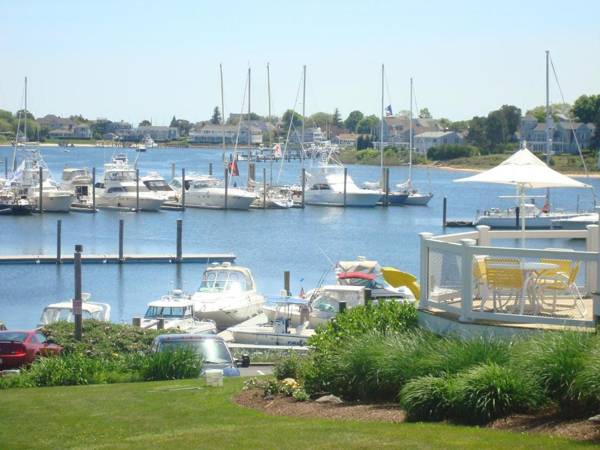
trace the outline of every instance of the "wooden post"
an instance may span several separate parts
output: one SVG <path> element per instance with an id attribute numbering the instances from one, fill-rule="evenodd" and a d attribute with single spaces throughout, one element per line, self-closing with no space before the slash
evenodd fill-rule
<path id="1" fill-rule="evenodd" d="M 253 163 L 249 163 L 248 166 L 248 189 L 252 188 L 253 192 L 255 188 L 255 164 Z"/>
<path id="2" fill-rule="evenodd" d="M 212 176 L 213 172 L 213 163 L 211 163 L 213 162 L 209 163 L 209 175 Z"/>
<path id="3" fill-rule="evenodd" d="M 585 264 L 586 269 L 585 274 L 585 291 L 588 295 L 598 291 L 598 281 L 596 278 L 596 262 L 588 261 Z M 587 225 L 586 251 L 597 253 L 600 251 L 600 243 L 598 237 L 598 232 L 599 226 L 593 224 L 591 225 Z"/>
<path id="4" fill-rule="evenodd" d="M 447 224 L 447 197 L 444 197 L 443 200 L 443 220 L 442 222 L 443 228 L 446 228 Z"/>
<path id="5" fill-rule="evenodd" d="M 287 295 L 289 296 L 291 295 L 290 284 L 290 271 L 284 271 L 284 290 L 285 290 Z"/>
<path id="6" fill-rule="evenodd" d="M 124 240 L 124 221 L 123 219 L 119 219 L 119 239 L 118 252 L 118 256 L 119 262 L 123 262 L 124 260 L 123 248 Z"/>
<path id="7" fill-rule="evenodd" d="M 267 168 L 263 167 L 263 209 L 266 209 L 266 204 L 267 190 L 266 173 L 266 169 Z"/>
<path id="8" fill-rule="evenodd" d="M 75 245 L 74 262 L 74 288 L 75 294 L 72 303 L 72 307 L 74 316 L 75 328 L 75 340 L 81 340 L 82 334 L 82 289 L 81 266 L 81 253 L 83 249 L 82 245 Z"/>
<path id="9" fill-rule="evenodd" d="M 516 217 L 516 221 L 515 225 L 516 229 L 520 229 L 520 208 L 518 205 L 515 209 Z"/>
<path id="10" fill-rule="evenodd" d="M 92 169 L 92 207 L 95 212 L 96 209 L 96 169 L 94 166 Z"/>
<path id="11" fill-rule="evenodd" d="M 372 296 L 372 290 L 368 288 L 365 288 L 364 291 L 364 302 L 365 306 L 369 305 L 371 304 Z"/>
<path id="12" fill-rule="evenodd" d="M 343 206 L 346 207 L 347 201 L 347 169 L 348 168 L 344 167 L 344 171 L 343 176 L 344 176 L 343 185 Z"/>
<path id="13" fill-rule="evenodd" d="M 178 219 L 177 222 L 177 236 L 176 241 L 177 245 L 176 250 L 176 256 L 177 262 L 181 262 L 182 260 L 182 219 Z"/>
<path id="14" fill-rule="evenodd" d="M 173 179 L 175 178 L 176 170 L 176 165 L 177 164 L 173 163 L 171 165 L 171 179 Z"/>
<path id="15" fill-rule="evenodd" d="M 338 303 L 339 307 L 339 314 L 346 312 L 347 306 L 346 302 L 340 302 Z"/>
<path id="16" fill-rule="evenodd" d="M 301 181 L 302 192 L 301 197 L 301 207 L 304 208 L 305 206 L 305 194 L 306 176 L 306 172 L 304 168 L 302 168 Z"/>
<path id="17" fill-rule="evenodd" d="M 43 214 L 43 169 L 41 166 L 39 169 L 39 212 Z"/>
<path id="18" fill-rule="evenodd" d="M 139 170 L 140 169 L 136 168 L 136 211 L 137 213 L 140 209 L 139 204 Z"/>
<path id="19" fill-rule="evenodd" d="M 462 249 L 461 260 L 462 258 L 461 271 L 462 278 L 461 287 L 461 312 L 458 320 L 462 322 L 467 322 L 472 320 L 470 317 L 472 311 L 473 293 L 473 247 L 476 243 L 476 241 L 472 239 L 461 239 Z"/>
<path id="20" fill-rule="evenodd" d="M 182 210 L 185 210 L 185 203 L 186 187 L 185 172 L 185 168 L 182 168 L 182 180 L 181 199 L 181 206 Z"/>
<path id="21" fill-rule="evenodd" d="M 224 205 L 224 209 L 227 210 L 228 208 L 228 187 L 229 177 L 229 173 L 227 168 L 224 169 L 225 190 Z"/>
<path id="22" fill-rule="evenodd" d="M 135 327 L 141 327 L 141 317 L 133 317 L 132 320 L 132 326 Z"/>
<path id="23" fill-rule="evenodd" d="M 157 321 L 157 330 L 163 330 L 164 328 L 165 323 L 165 319 L 163 318 L 159 318 Z"/>
<path id="24" fill-rule="evenodd" d="M 61 233 L 62 223 L 61 219 L 57 219 L 57 234 L 56 255 L 56 262 L 57 264 L 61 264 Z"/>
<path id="25" fill-rule="evenodd" d="M 433 237 L 432 233 L 423 232 L 419 233 L 420 239 L 420 297 L 418 305 L 418 309 L 427 309 L 428 305 L 429 285 L 429 248 L 426 242 Z"/>

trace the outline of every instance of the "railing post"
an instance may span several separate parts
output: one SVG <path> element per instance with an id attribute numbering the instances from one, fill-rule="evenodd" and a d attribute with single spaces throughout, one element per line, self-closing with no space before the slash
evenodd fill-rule
<path id="1" fill-rule="evenodd" d="M 423 232 L 419 233 L 420 239 L 420 297 L 418 305 L 418 309 L 427 309 L 428 305 L 429 287 L 429 249 L 427 241 L 433 237 L 433 233 Z"/>
<path id="2" fill-rule="evenodd" d="M 62 220 L 58 218 L 57 223 L 57 234 L 56 255 L 56 262 L 57 264 L 61 264 L 61 249 L 62 243 L 61 245 Z"/>
<path id="3" fill-rule="evenodd" d="M 587 261 L 585 265 L 586 266 L 585 279 L 585 292 L 589 295 L 598 290 L 598 279 L 596 276 L 597 271 L 596 262 Z M 598 229 L 600 228 L 598 225 L 587 225 L 586 251 L 597 253 L 600 251 L 599 233 Z"/>
<path id="4" fill-rule="evenodd" d="M 119 233 L 118 254 L 118 258 L 120 263 L 124 261 L 123 244 L 124 246 L 124 220 L 120 218 L 119 223 Z"/>
<path id="5" fill-rule="evenodd" d="M 476 243 L 476 241 L 472 239 L 461 239 L 462 249 L 462 253 L 461 276 L 462 280 L 461 293 L 461 313 L 458 321 L 465 322 L 471 321 L 470 315 L 472 311 L 473 295 L 473 247 Z"/>
<path id="6" fill-rule="evenodd" d="M 176 247 L 176 258 L 177 262 L 181 262 L 182 260 L 182 219 L 178 219 L 177 222 L 177 226 Z"/>
<path id="7" fill-rule="evenodd" d="M 600 250 L 597 251 L 596 264 L 595 276 L 596 284 L 596 288 L 593 293 L 592 298 L 593 298 L 592 313 L 593 320 L 597 328 L 600 322 L 600 294 L 599 290 L 600 278 Z M 600 242 L 600 226 L 597 226 L 596 232 L 597 232 L 596 236 L 597 242 Z"/>
<path id="8" fill-rule="evenodd" d="M 487 247 L 491 245 L 491 240 L 489 232 L 490 232 L 490 227 L 485 225 L 478 225 L 476 228 L 478 232 L 478 236 L 477 243 L 478 246 L 485 246 Z"/>

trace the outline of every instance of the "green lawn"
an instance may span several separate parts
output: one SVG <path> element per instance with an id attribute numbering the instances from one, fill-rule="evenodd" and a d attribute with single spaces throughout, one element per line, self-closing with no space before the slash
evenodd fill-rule
<path id="1" fill-rule="evenodd" d="M 235 405 L 230 398 L 241 389 L 242 380 L 226 380 L 225 388 L 206 388 L 197 380 L 66 387 L 0 390 L 1 417 L 0 424 L 0 448 L 7 449 L 31 448 L 182 448 L 292 448 L 423 448 L 498 449 L 503 448 L 552 449 L 592 446 L 540 435 L 527 435 L 483 429 L 435 424 L 395 424 L 273 417 Z M 202 387 L 196 390 L 183 389 L 187 387 Z"/>

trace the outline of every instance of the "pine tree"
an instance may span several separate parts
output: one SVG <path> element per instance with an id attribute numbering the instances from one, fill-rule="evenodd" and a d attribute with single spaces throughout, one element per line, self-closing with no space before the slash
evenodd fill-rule
<path id="1" fill-rule="evenodd" d="M 211 120 L 211 124 L 215 124 L 216 125 L 221 123 L 221 115 L 220 110 L 218 106 L 215 106 Z"/>
<path id="2" fill-rule="evenodd" d="M 170 126 L 171 127 L 177 127 L 177 121 L 175 116 L 174 115 L 171 121 Z"/>
<path id="3" fill-rule="evenodd" d="M 342 123 L 342 122 L 339 110 L 340 109 L 336 108 L 333 115 L 332 121 L 333 125 L 337 127 L 341 127 Z"/>

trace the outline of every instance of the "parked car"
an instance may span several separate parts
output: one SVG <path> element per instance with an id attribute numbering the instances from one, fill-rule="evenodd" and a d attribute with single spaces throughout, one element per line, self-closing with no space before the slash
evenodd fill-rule
<path id="1" fill-rule="evenodd" d="M 44 356 L 49 356 L 58 354 L 62 351 L 62 347 L 56 344 L 51 340 L 47 339 L 43 333 L 38 330 L 32 330 L 30 331 L 0 331 L 0 370 L 12 369 L 16 369 L 32 363 L 35 359 Z"/>
<path id="2" fill-rule="evenodd" d="M 241 376 L 238 367 L 248 367 L 250 363 L 249 357 L 245 356 L 242 360 L 234 360 L 223 338 L 213 335 L 183 334 L 164 334 L 155 338 L 152 349 L 155 352 L 174 350 L 184 347 L 190 347 L 196 351 L 199 357 L 203 358 L 203 364 L 202 373 L 207 369 L 222 369 L 224 376 Z"/>

